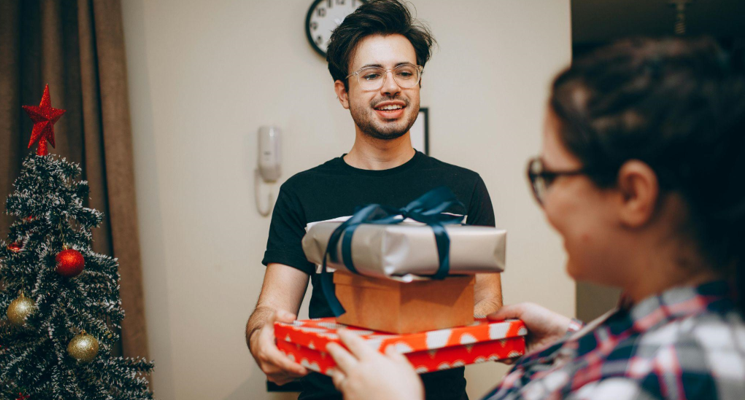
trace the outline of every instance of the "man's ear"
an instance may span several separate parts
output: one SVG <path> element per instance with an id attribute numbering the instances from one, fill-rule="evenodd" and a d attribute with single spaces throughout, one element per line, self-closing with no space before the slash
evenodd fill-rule
<path id="1" fill-rule="evenodd" d="M 642 226 L 650 221 L 656 209 L 660 193 L 658 180 L 657 176 L 650 166 L 643 162 L 638 160 L 629 160 L 619 170 L 617 181 L 617 188 L 620 194 L 621 205 L 618 215 L 622 224 L 628 227 L 634 228 Z"/>
<path id="2" fill-rule="evenodd" d="M 337 79 L 334 84 L 334 89 L 337 95 L 338 99 L 340 103 L 345 109 L 349 109 L 348 94 L 343 81 Z"/>

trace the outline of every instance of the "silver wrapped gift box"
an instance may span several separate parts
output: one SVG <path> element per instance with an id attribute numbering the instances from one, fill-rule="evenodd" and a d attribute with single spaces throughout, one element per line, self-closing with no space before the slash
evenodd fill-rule
<path id="1" fill-rule="evenodd" d="M 353 236 L 351 248 L 353 264 L 358 273 L 369 276 L 387 278 L 407 282 L 415 280 L 428 279 L 424 276 L 436 274 L 439 263 L 435 238 L 432 228 L 424 224 L 406 222 L 401 224 L 391 225 L 361 224 L 357 227 Z M 503 272 L 505 265 L 506 231 L 488 227 L 476 226 L 444 225 L 450 241 L 450 262 L 449 274 L 456 275 Z M 323 222 L 311 225 L 302 241 L 302 246 L 308 261 L 320 265 L 332 233 L 342 222 Z M 337 246 L 338 263 L 332 263 L 330 258 L 327 261 L 328 270 L 346 269 L 342 261 L 342 240 L 340 239 Z"/>

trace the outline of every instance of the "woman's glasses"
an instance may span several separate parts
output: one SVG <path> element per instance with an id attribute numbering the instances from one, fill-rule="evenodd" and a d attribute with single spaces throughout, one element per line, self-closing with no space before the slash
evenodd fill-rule
<path id="1" fill-rule="evenodd" d="M 546 170 L 543 162 L 541 158 L 537 157 L 529 160 L 527 168 L 527 175 L 532 188 L 534 196 L 538 203 L 543 206 L 545 197 L 548 189 L 557 177 L 564 176 L 582 175 L 587 174 L 587 170 L 581 169 L 570 171 L 552 171 Z"/>

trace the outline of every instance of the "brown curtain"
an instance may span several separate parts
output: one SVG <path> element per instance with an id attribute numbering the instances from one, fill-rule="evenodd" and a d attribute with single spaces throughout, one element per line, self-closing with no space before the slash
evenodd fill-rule
<path id="1" fill-rule="evenodd" d="M 93 251 L 119 258 L 121 282 L 121 297 L 126 316 L 122 323 L 122 355 L 148 357 L 141 279 L 141 265 L 134 191 L 133 157 L 121 8 L 119 0 L 0 0 L 0 200 L 3 204 L 13 189 L 11 185 L 19 174 L 23 158 L 32 150 L 27 149 L 33 124 L 20 106 L 39 104 L 45 84 L 49 84 L 52 106 L 68 110 L 55 125 L 56 148 L 49 151 L 80 164 L 83 170 L 83 178 L 89 181 L 91 198 L 88 206 L 104 212 L 106 216 L 101 227 L 94 230 Z M 6 238 L 12 218 L 3 213 L 0 217 L 0 237 Z"/>

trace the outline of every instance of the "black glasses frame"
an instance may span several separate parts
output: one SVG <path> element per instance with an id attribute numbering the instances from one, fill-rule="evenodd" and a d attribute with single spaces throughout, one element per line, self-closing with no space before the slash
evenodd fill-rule
<path id="1" fill-rule="evenodd" d="M 555 171 L 545 170 L 543 160 L 539 157 L 529 159 L 527 167 L 527 176 L 534 196 L 538 204 L 543 206 L 544 197 L 547 190 L 556 179 L 557 177 L 566 176 L 587 175 L 588 173 L 587 169 L 582 169 L 566 171 Z"/>

